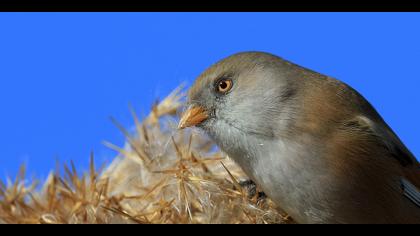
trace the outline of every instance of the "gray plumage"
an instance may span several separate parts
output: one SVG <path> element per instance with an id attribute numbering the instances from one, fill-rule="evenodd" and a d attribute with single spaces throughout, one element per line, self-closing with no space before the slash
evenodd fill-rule
<path id="1" fill-rule="evenodd" d="M 420 183 L 420 174 L 419 163 L 371 105 L 356 91 L 340 81 L 304 68 L 273 55 L 260 52 L 247 52 L 233 55 L 213 65 L 199 76 L 189 93 L 189 105 L 202 108 L 204 115 L 193 124 L 205 130 L 225 152 L 238 163 L 249 177 L 262 188 L 270 198 L 300 223 L 420 223 L 420 208 L 414 203 L 420 194 L 415 192 Z M 214 89 L 220 79 L 232 81 L 232 88 L 226 93 L 219 93 Z M 181 122 L 187 122 L 188 115 Z"/>

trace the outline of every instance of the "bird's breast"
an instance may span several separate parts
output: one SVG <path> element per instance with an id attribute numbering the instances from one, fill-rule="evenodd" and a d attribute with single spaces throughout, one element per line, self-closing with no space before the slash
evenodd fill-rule
<path id="1" fill-rule="evenodd" d="M 323 196 L 331 196 L 331 194 L 327 194 L 328 188 L 324 180 L 324 170 L 326 167 L 321 158 L 317 158 L 316 149 L 308 150 L 306 146 L 296 142 L 281 140 L 266 140 L 248 136 L 243 146 L 223 148 L 227 154 L 239 164 L 244 171 L 277 205 L 285 210 L 296 219 L 301 219 L 300 222 L 305 222 L 309 217 L 312 222 L 320 221 L 320 222 L 333 217 L 332 213 L 328 212 L 328 208 L 322 204 L 328 201 Z"/>
<path id="2" fill-rule="evenodd" d="M 323 198 L 332 195 L 326 192 L 330 190 L 327 182 L 335 179 L 325 174 L 327 166 L 323 158 L 319 158 L 321 151 L 310 137 L 301 137 L 293 139 L 289 139 L 279 138 L 269 139 L 255 135 L 248 134 L 240 130 L 220 121 L 217 129 L 213 130 L 209 133 L 223 151 L 227 153 L 260 188 L 278 205 L 285 210 L 296 219 L 311 219 L 311 221 L 322 221 L 329 217 L 332 217 L 324 203 L 329 201 Z M 306 222 L 302 220 L 299 222 Z"/>

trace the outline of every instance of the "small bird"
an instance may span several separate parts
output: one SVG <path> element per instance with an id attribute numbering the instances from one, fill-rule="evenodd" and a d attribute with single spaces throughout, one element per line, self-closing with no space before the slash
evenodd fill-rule
<path id="1" fill-rule="evenodd" d="M 346 84 L 335 79 L 302 67 L 279 57 L 265 52 L 242 52 L 228 57 L 211 66 L 198 77 L 188 94 L 188 105 L 180 120 L 179 129 L 194 126 L 199 127 L 213 139 L 221 149 L 239 165 L 251 180 L 255 182 L 264 192 L 271 199 L 298 223 L 420 223 L 420 166 L 418 161 L 386 123 L 374 108 L 363 96 Z"/>

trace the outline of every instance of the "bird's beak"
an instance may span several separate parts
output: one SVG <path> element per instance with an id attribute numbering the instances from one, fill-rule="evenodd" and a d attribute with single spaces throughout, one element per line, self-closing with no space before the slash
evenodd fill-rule
<path id="1" fill-rule="evenodd" d="M 191 105 L 182 115 L 178 126 L 178 129 L 182 129 L 200 124 L 201 123 L 206 120 L 209 116 L 207 112 L 203 107 L 195 105 Z"/>

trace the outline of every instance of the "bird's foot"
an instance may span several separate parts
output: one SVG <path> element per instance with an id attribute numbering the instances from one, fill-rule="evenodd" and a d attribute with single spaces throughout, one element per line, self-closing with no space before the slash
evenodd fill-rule
<path id="1" fill-rule="evenodd" d="M 246 192 L 249 199 L 256 199 L 257 202 L 259 202 L 266 199 L 267 197 L 265 193 L 261 191 L 258 191 L 257 185 L 251 180 L 249 179 L 241 181 L 240 180 L 239 184 Z"/>

